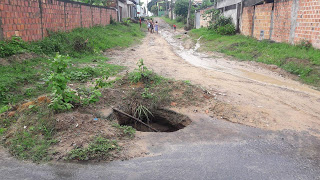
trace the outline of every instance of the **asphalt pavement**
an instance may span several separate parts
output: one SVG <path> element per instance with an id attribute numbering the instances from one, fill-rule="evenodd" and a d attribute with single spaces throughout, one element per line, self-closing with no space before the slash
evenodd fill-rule
<path id="1" fill-rule="evenodd" d="M 192 116 L 193 123 L 184 129 L 170 133 L 150 133 L 150 145 L 149 149 L 153 156 L 138 158 L 126 161 L 117 161 L 109 163 L 88 164 L 58 163 L 36 164 L 17 160 L 3 151 L 0 154 L 0 179 L 9 180 L 28 179 L 32 180 L 57 179 L 67 179 L 82 180 L 95 179 L 122 180 L 132 179 L 155 180 L 178 179 L 198 180 L 213 179 L 246 179 L 281 179 L 285 180 L 298 179 L 320 179 L 320 143 L 319 139 L 303 132 L 285 131 L 280 131 L 276 132 L 263 130 L 212 118 L 205 115 Z"/>

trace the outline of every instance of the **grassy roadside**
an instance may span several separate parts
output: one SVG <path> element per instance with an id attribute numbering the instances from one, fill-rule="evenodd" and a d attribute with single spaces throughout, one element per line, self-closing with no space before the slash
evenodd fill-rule
<path id="1" fill-rule="evenodd" d="M 200 29 L 193 29 L 190 34 L 195 38 L 202 37 L 201 41 L 203 42 L 204 50 L 211 51 L 215 51 L 230 55 L 240 60 L 246 61 L 245 60 L 261 62 L 267 64 L 273 64 L 293 74 L 298 75 L 303 82 L 312 85 L 316 87 L 320 87 L 320 50 L 315 49 L 302 46 L 294 46 L 289 44 L 283 43 L 274 43 L 267 41 L 258 41 L 255 39 L 241 35 L 227 36 L 219 35 L 212 31 L 202 28 Z"/>
<path id="2" fill-rule="evenodd" d="M 171 25 L 172 27 L 174 24 L 178 27 L 176 28 L 182 28 L 186 25 L 185 24 L 181 22 L 177 22 L 176 20 L 172 20 L 169 18 L 167 18 L 163 16 L 161 18 L 167 23 Z"/>
<path id="3" fill-rule="evenodd" d="M 75 88 L 79 87 L 77 92 L 82 96 L 88 93 L 93 95 L 84 98 L 79 101 L 89 100 L 84 105 L 88 105 L 91 101 L 96 102 L 100 92 L 94 95 L 95 90 L 86 89 L 86 85 L 91 83 L 93 78 L 102 77 L 95 80 L 95 84 L 99 84 L 98 88 L 102 88 L 103 84 L 103 78 L 115 75 L 124 67 L 107 63 L 108 59 L 101 53 L 108 49 L 117 47 L 123 48 L 141 40 L 144 34 L 140 29 L 138 24 L 131 24 L 127 25 L 119 24 L 114 24 L 105 27 L 99 26 L 88 28 L 78 28 L 69 33 L 63 32 L 50 33 L 50 36 L 40 41 L 29 43 L 15 37 L 7 41 L 0 41 L 0 136 L 3 136 L 2 143 L 8 148 L 10 153 L 20 159 L 27 159 L 37 162 L 50 160 L 55 153 L 50 148 L 58 143 L 57 137 L 59 129 L 58 129 L 56 117 L 60 112 L 55 111 L 50 107 L 49 102 L 54 103 L 56 97 L 49 99 L 43 96 L 36 99 L 34 98 L 53 91 L 48 88 L 49 84 L 58 88 L 65 88 L 66 83 L 76 85 Z M 108 152 L 114 149 L 114 144 L 110 144 L 108 139 L 99 138 L 89 147 L 93 147 L 85 152 L 93 153 L 91 150 Z M 68 89 L 64 92 L 69 92 L 64 98 L 66 104 L 76 96 L 68 96 L 72 89 Z M 62 54 L 63 61 L 56 61 L 56 53 Z M 30 101 L 18 107 L 13 106 L 25 100 Z M 63 73 L 56 73 L 60 70 L 53 69 L 64 69 Z M 65 125 L 59 125 L 63 128 L 68 127 Z M 9 108 L 10 112 L 2 113 L 8 110 Z M 67 64 L 65 68 L 63 62 Z M 62 95 L 57 92 L 55 94 Z M 57 79 L 52 80 L 52 77 Z"/>
<path id="4" fill-rule="evenodd" d="M 131 24 L 128 26 L 117 24 L 104 27 L 100 26 L 89 28 L 78 28 L 69 33 L 61 32 L 51 33 L 50 36 L 43 40 L 29 43 L 16 38 L 8 41 L 0 41 L 0 59 L 2 66 L 0 64 L 0 113 L 6 104 L 15 104 L 23 100 L 35 97 L 48 92 L 46 83 L 49 73 L 51 59 L 58 52 L 64 55 L 70 55 L 72 66 L 67 73 L 72 75 L 72 82 L 80 82 L 101 76 L 108 70 L 108 73 L 115 73 L 122 68 L 105 63 L 108 59 L 101 54 L 102 51 L 116 47 L 127 47 L 135 42 L 140 40 L 144 35 L 137 24 Z M 29 55 L 24 58 L 24 54 Z"/>

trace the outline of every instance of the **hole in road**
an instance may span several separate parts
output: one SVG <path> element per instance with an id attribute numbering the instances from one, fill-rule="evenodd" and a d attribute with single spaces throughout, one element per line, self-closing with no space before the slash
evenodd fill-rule
<path id="1" fill-rule="evenodd" d="M 153 116 L 149 117 L 149 121 L 147 118 L 142 118 L 141 120 L 153 128 L 159 131 L 160 132 L 174 132 L 184 128 L 193 122 L 185 115 L 178 113 L 174 111 L 165 109 L 160 109 L 162 110 L 157 110 L 154 112 L 152 112 Z M 119 124 L 121 125 L 125 125 L 134 127 L 137 131 L 146 132 L 154 132 L 153 130 L 146 126 L 142 124 L 137 122 L 131 118 L 130 118 L 119 113 L 115 113 Z"/>

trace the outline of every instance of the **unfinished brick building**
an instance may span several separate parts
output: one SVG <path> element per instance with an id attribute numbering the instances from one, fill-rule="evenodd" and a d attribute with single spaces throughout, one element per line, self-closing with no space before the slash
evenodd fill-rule
<path id="1" fill-rule="evenodd" d="M 252 0 L 243 1 L 243 7 L 241 21 L 241 27 L 240 29 L 242 34 L 256 38 L 261 40 L 268 39 L 278 42 L 285 42 L 295 44 L 299 43 L 302 41 L 309 41 L 315 48 L 320 48 L 320 0 Z"/>

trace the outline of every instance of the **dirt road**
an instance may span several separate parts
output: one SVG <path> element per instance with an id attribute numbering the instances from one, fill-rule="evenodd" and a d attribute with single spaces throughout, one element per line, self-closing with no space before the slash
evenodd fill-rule
<path id="1" fill-rule="evenodd" d="M 148 34 L 141 44 L 129 49 L 122 51 L 114 51 L 107 53 L 112 59 L 112 63 L 123 65 L 128 67 L 134 69 L 138 60 L 142 58 L 147 66 L 157 73 L 163 76 L 180 80 L 187 80 L 204 88 L 216 97 L 218 103 L 204 105 L 200 107 L 194 107 L 201 113 L 207 113 L 212 116 L 230 121 L 255 127 L 273 130 L 280 130 L 287 129 L 301 131 L 306 131 L 315 136 L 320 136 L 320 92 L 298 82 L 285 77 L 284 73 L 276 67 L 263 65 L 251 62 L 242 62 L 236 61 L 217 53 L 198 52 L 197 49 L 201 46 L 198 42 L 195 46 L 190 46 L 190 40 L 184 41 L 175 38 L 176 35 L 185 34 L 182 30 L 175 32 L 161 19 L 157 19 L 160 25 L 160 34 Z"/>
<path id="2" fill-rule="evenodd" d="M 195 52 L 193 47 L 180 42 L 172 36 L 183 32 L 174 33 L 160 20 L 161 34 L 148 35 L 141 44 L 129 49 L 108 52 L 108 57 L 112 58 L 112 63 L 124 65 L 133 70 L 141 57 L 149 68 L 164 76 L 182 80 L 189 80 L 211 92 L 217 98 L 211 103 L 207 103 L 197 107 L 181 108 L 176 110 L 189 116 L 192 122 L 189 126 L 178 131 L 169 133 L 137 132 L 135 140 L 137 147 L 131 150 L 135 152 L 132 160 L 107 163 L 89 164 L 60 163 L 54 162 L 41 165 L 20 161 L 9 155 L 4 150 L 0 148 L 0 174 L 2 179 L 113 179 L 117 180 L 122 179 L 320 179 L 320 156 L 319 152 L 320 144 L 319 117 L 320 97 L 319 92 L 292 80 L 281 77 L 278 73 L 268 70 L 269 67 L 230 60 L 217 54 L 207 54 Z M 147 156 L 136 154 L 142 152 L 140 148 L 146 148 Z M 240 123 L 236 124 L 221 120 L 221 117 L 226 120 Z M 244 124 L 260 128 L 247 127 L 240 124 Z M 284 131 L 271 131 L 271 130 L 291 129 Z M 318 136 L 312 136 L 307 133 Z"/>

